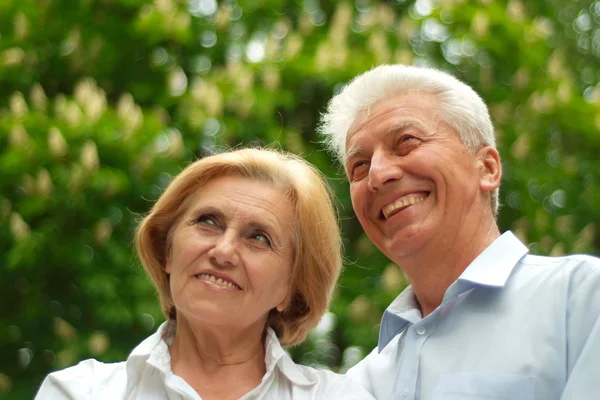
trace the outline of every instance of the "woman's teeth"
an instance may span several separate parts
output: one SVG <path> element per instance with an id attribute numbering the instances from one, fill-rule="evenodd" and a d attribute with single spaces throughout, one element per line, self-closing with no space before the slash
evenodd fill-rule
<path id="1" fill-rule="evenodd" d="M 217 278 L 214 276 L 209 274 L 203 273 L 195 276 L 201 280 L 209 281 L 219 286 L 226 287 L 234 289 L 241 290 L 241 288 L 235 284 L 231 282 L 225 280 L 221 278 Z"/>

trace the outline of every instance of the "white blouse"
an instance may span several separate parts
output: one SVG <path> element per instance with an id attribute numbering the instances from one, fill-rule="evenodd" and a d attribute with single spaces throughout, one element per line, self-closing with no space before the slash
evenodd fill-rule
<path id="1" fill-rule="evenodd" d="M 49 374 L 44 381 L 35 399 L 42 400 L 75 399 L 79 400 L 104 399 L 114 400 L 123 399 L 131 400 L 135 399 L 154 400 L 162 399 L 179 400 L 201 400 L 199 394 L 183 379 L 172 372 L 170 364 L 170 354 L 162 333 L 166 326 L 164 322 L 156 332 L 136 347 L 125 362 L 107 364 L 91 359 L 83 361 L 75 366 Z M 265 344 L 266 348 L 265 354 L 266 372 L 260 384 L 239 400 L 271 400 L 334 399 L 373 400 L 372 396 L 361 386 L 348 377 L 325 370 L 319 370 L 306 366 L 295 364 L 281 346 L 273 330 L 268 328 Z"/>

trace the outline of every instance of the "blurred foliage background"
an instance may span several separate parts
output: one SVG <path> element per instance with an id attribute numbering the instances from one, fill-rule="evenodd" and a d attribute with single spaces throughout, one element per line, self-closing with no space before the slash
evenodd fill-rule
<path id="1" fill-rule="evenodd" d="M 290 351 L 297 361 L 344 371 L 375 346 L 381 312 L 407 283 L 399 268 L 382 256 L 366 238 L 353 214 L 342 170 L 322 148 L 314 129 L 330 97 L 350 78 L 381 62 L 430 65 L 445 69 L 471 84 L 489 104 L 497 131 L 504 167 L 500 229 L 512 229 L 535 253 L 556 255 L 573 252 L 599 253 L 600 203 L 600 85 L 600 1 L 562 0 L 396 0 L 392 1 L 246 0 L 4 0 L 0 2 L 0 284 L 0 398 L 30 399 L 46 374 L 92 356 L 106 362 L 124 360 L 130 350 L 162 322 L 155 291 L 140 269 L 131 244 L 136 222 L 149 208 L 173 176 L 192 160 L 216 150 L 240 144 L 273 144 L 306 157 L 329 176 L 339 198 L 348 263 L 331 310 L 308 342 Z"/>

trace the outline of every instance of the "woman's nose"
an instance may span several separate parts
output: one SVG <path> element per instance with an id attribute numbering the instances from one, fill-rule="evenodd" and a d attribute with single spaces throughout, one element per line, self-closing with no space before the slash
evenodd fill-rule
<path id="1" fill-rule="evenodd" d="M 236 266 L 239 262 L 238 248 L 239 242 L 232 233 L 226 233 L 218 238 L 208 253 L 209 258 L 218 266 L 225 267 L 229 267 Z"/>

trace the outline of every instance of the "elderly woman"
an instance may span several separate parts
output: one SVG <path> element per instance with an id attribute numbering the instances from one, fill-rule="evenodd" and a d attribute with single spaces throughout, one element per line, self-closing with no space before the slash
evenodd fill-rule
<path id="1" fill-rule="evenodd" d="M 37 399 L 295 399 L 372 399 L 366 391 L 344 376 L 295 364 L 280 345 L 298 345 L 316 325 L 326 310 L 341 268 L 341 242 L 332 200 L 324 179 L 316 169 L 298 157 L 265 149 L 241 149 L 204 158 L 190 165 L 174 179 L 139 226 L 136 237 L 137 251 L 143 265 L 157 288 L 163 312 L 167 319 L 156 332 L 135 348 L 125 363 L 106 364 L 87 359 L 76 366 L 48 375 L 37 395 Z"/>

